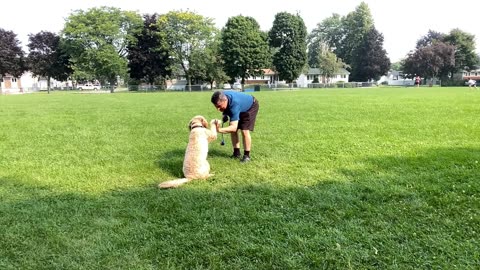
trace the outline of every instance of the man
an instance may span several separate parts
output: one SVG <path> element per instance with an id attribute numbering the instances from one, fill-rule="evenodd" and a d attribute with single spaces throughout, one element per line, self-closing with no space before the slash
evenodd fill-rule
<path id="1" fill-rule="evenodd" d="M 238 134 L 238 130 L 241 130 L 243 141 L 244 153 L 241 159 L 242 164 L 251 160 L 250 156 L 251 146 L 252 142 L 250 132 L 254 130 L 255 122 L 259 107 L 258 101 L 252 96 L 244 93 L 233 91 L 215 91 L 211 97 L 211 101 L 217 110 L 223 113 L 223 121 L 226 122 L 229 116 L 229 126 L 221 128 L 219 123 L 217 121 L 217 132 L 222 133 L 230 133 L 233 149 L 233 153 L 232 158 L 236 158 L 240 159 L 241 154 L 240 151 L 240 144 Z"/>
<path id="2" fill-rule="evenodd" d="M 476 85 L 476 81 L 471 78 L 470 78 L 468 82 L 469 88 L 473 87 L 472 86 L 476 89 L 477 89 Z"/>

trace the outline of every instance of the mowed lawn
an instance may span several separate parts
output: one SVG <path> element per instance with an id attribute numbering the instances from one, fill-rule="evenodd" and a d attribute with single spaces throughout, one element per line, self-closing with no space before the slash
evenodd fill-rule
<path id="1" fill-rule="evenodd" d="M 264 92 L 253 93 L 261 103 L 256 129 L 253 135 L 252 162 L 244 164 L 228 158 L 231 153 L 230 136 L 225 136 L 226 146 L 220 146 L 221 137 L 210 145 L 209 160 L 214 176 L 206 181 L 195 181 L 174 190 L 157 190 L 159 182 L 182 177 L 183 156 L 188 139 L 187 123 L 194 115 L 201 114 L 209 119 L 221 117 L 210 102 L 211 92 L 85 94 L 63 93 L 0 96 L 0 269 L 480 269 L 480 91 L 466 88 L 427 88 L 334 89 Z"/>

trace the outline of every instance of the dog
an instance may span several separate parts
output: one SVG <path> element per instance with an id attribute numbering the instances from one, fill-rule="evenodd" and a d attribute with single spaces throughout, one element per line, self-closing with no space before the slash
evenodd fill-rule
<path id="1" fill-rule="evenodd" d="M 206 179 L 211 176 L 210 171 L 210 165 L 207 160 L 208 150 L 208 144 L 217 139 L 217 134 L 216 127 L 219 120 L 213 119 L 210 124 L 210 130 L 208 127 L 208 123 L 205 117 L 197 115 L 190 120 L 188 127 L 190 131 L 189 140 L 184 157 L 183 170 L 184 178 L 163 182 L 158 185 L 158 187 L 163 189 L 170 188 L 176 188 L 192 180 L 201 179 Z"/>

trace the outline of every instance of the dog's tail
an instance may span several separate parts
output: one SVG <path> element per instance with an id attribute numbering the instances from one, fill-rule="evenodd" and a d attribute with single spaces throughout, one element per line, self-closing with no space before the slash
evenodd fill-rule
<path id="1" fill-rule="evenodd" d="M 161 183 L 157 186 L 162 189 L 173 188 L 179 187 L 179 186 L 184 184 L 190 181 L 189 179 L 185 178 L 180 178 L 182 179 L 177 179 L 164 182 Z"/>

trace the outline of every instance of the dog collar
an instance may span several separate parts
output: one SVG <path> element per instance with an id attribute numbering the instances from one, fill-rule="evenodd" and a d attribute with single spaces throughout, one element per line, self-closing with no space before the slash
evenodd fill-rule
<path id="1" fill-rule="evenodd" d="M 192 128 L 191 126 L 191 130 L 192 130 L 196 128 L 200 128 L 199 127 L 203 128 L 203 126 L 193 126 Z"/>

